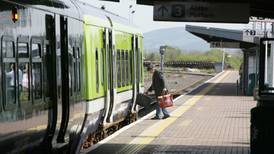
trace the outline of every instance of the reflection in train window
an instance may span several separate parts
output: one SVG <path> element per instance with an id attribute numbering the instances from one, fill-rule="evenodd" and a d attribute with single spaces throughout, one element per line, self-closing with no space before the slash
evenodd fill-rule
<path id="1" fill-rule="evenodd" d="M 121 57 L 121 68 L 122 72 L 121 70 L 122 76 L 122 86 L 126 85 L 125 84 L 125 67 L 124 63 L 125 65 L 124 60 L 125 62 L 124 50 L 122 50 Z"/>
<path id="2" fill-rule="evenodd" d="M 77 81 L 78 77 L 77 66 L 77 59 L 78 55 L 76 54 L 78 54 L 77 49 L 76 47 L 73 47 L 73 69 L 72 67 L 73 71 L 73 91 L 76 92 L 77 92 Z"/>
<path id="3" fill-rule="evenodd" d="M 50 62 L 50 45 L 46 44 L 46 48 L 43 55 L 44 57 L 44 63 L 43 65 L 44 69 L 43 74 L 44 92 L 45 98 L 51 97 L 50 96 L 50 91 L 49 86 L 50 88 L 49 84 L 50 86 L 50 77 L 51 73 L 50 75 L 51 70 L 50 65 L 51 67 Z"/>
<path id="4" fill-rule="evenodd" d="M 101 66 L 101 83 L 103 87 L 104 83 L 104 60 L 103 49 L 101 49 L 101 55 L 100 53 L 101 57 L 100 55 L 101 62 L 100 64 Z"/>
<path id="5" fill-rule="evenodd" d="M 96 69 L 95 67 L 96 71 L 96 90 L 98 94 L 99 91 L 99 65 L 98 67 L 99 63 L 98 54 L 98 50 L 96 47 L 95 60 L 95 65 Z"/>
<path id="6" fill-rule="evenodd" d="M 141 50 L 141 57 L 140 55 L 141 60 L 140 58 L 140 63 L 141 67 L 140 65 L 141 72 L 140 70 L 141 74 L 140 72 L 140 79 L 142 83 L 143 81 L 143 54 Z"/>
<path id="7" fill-rule="evenodd" d="M 2 51 L 3 57 L 10 58 L 15 57 L 14 43 L 10 41 L 3 41 L 2 44 Z"/>
<path id="8" fill-rule="evenodd" d="M 77 75 L 78 73 L 77 82 L 77 90 L 80 91 L 81 91 L 81 65 L 80 61 L 82 60 L 80 58 L 81 54 L 80 56 L 81 52 L 80 54 L 80 49 L 78 46 L 77 50 L 77 54 L 78 52 L 77 57 Z"/>
<path id="9" fill-rule="evenodd" d="M 125 59 L 126 59 L 125 62 L 125 68 L 126 66 L 125 71 L 126 75 L 125 73 L 126 79 L 126 85 L 130 84 L 129 83 L 129 72 L 128 68 L 129 70 L 128 60 L 129 62 L 128 57 L 128 50 L 126 50 Z"/>
<path id="10" fill-rule="evenodd" d="M 130 74 L 129 72 L 130 76 L 129 78 L 130 80 L 130 84 L 132 84 L 133 78 L 133 70 L 132 72 L 133 66 L 133 59 L 132 61 L 133 58 L 132 53 L 133 53 L 131 50 L 129 58 L 130 64 L 129 63 L 130 69 Z"/>
<path id="11" fill-rule="evenodd" d="M 68 75 L 69 79 L 69 92 L 70 96 L 73 96 L 74 84 L 75 81 L 74 80 L 75 76 L 74 78 L 74 58 L 72 53 L 70 52 L 68 53 L 69 67 L 69 75 L 68 73 L 69 77 Z"/>
<path id="12" fill-rule="evenodd" d="M 33 91 L 33 95 L 34 99 L 41 99 L 42 97 L 42 64 L 40 63 L 33 63 L 32 68 L 32 81 Z"/>
<path id="13" fill-rule="evenodd" d="M 29 63 L 27 62 L 22 62 L 17 65 L 19 65 L 18 70 L 18 77 L 19 81 L 18 84 L 19 82 L 18 94 L 20 102 L 26 101 L 30 100 L 30 78 Z"/>
<path id="14" fill-rule="evenodd" d="M 42 54 L 41 45 L 39 44 L 33 44 L 31 45 L 32 63 L 32 67 L 31 76 L 32 84 L 31 82 L 32 88 L 32 95 L 34 100 L 42 99 L 42 87 L 43 89 L 42 82 L 43 84 L 42 79 Z"/>
<path id="15" fill-rule="evenodd" d="M 18 43 L 18 48 L 17 46 L 18 50 L 18 57 L 21 58 L 28 58 L 29 56 L 28 47 L 27 43 Z"/>
<path id="16" fill-rule="evenodd" d="M 16 109 L 16 85 L 16 68 L 15 49 L 14 42 L 10 41 L 2 40 L 2 63 L 2 86 L 3 102 L 3 109 L 7 111 L 11 111 Z"/>
<path id="17" fill-rule="evenodd" d="M 6 82 L 3 82 L 4 91 L 3 91 L 5 96 L 4 105 L 4 109 L 9 111 L 10 110 L 14 110 L 16 107 L 16 75 L 15 70 L 16 68 L 15 63 L 4 63 L 3 68 L 4 66 L 4 71 L 5 75 L 4 80 Z"/>
<path id="18" fill-rule="evenodd" d="M 31 47 L 32 51 L 31 50 L 32 53 L 32 58 L 40 58 L 41 56 L 41 45 L 39 44 L 32 44 L 32 49 Z"/>
<path id="19" fill-rule="evenodd" d="M 118 48 L 117 53 L 116 65 L 117 69 L 117 86 L 120 87 L 121 87 L 121 74 L 120 59 L 120 51 Z"/>

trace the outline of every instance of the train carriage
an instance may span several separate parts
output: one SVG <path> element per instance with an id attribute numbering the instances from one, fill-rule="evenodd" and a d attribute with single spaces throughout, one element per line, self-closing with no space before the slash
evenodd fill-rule
<path id="1" fill-rule="evenodd" d="M 16 0 L 1 0 L 0 13 L 0 35 L 1 41 L 0 78 L 0 148 L 2 153 L 34 152 L 63 152 L 78 153 L 80 149 L 89 145 L 127 123 L 136 119 L 138 109 L 135 103 L 136 95 L 143 90 L 143 65 L 142 34 L 124 19 L 118 16 L 77 1 L 63 0 L 22 1 Z"/>

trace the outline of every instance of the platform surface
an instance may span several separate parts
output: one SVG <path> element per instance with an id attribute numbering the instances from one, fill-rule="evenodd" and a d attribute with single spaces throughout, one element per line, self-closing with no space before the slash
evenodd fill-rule
<path id="1" fill-rule="evenodd" d="M 234 71 L 226 71 L 221 74 L 199 88 L 188 94 L 176 100 L 174 106 L 168 109 L 171 114 L 170 118 L 163 120 L 150 120 L 151 116 L 133 125 L 129 128 L 123 131 L 118 133 L 106 141 L 99 142 L 96 146 L 87 152 L 90 153 L 106 154 L 119 153 L 123 154 L 126 153 L 156 153 L 169 153 L 173 154 L 177 153 L 190 154 L 202 153 L 217 154 L 221 153 L 228 154 L 245 154 L 250 153 L 250 109 L 255 107 L 256 103 L 253 99 L 253 97 L 239 96 L 236 95 L 236 82 L 238 78 L 238 72 Z"/>

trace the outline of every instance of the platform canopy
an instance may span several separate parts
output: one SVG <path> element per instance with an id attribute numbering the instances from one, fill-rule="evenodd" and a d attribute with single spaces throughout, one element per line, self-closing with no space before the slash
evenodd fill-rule
<path id="1" fill-rule="evenodd" d="M 254 42 L 246 41 L 244 39 L 243 35 L 243 31 L 239 30 L 232 30 L 216 28 L 201 27 L 199 26 L 186 25 L 186 30 L 196 36 L 201 38 L 209 43 L 210 43 L 211 47 L 226 48 L 235 48 L 248 49 L 257 46 Z"/>
<path id="2" fill-rule="evenodd" d="M 270 18 L 274 18 L 274 1 L 272 0 L 217 0 L 219 1 L 213 0 L 203 0 L 203 2 L 216 3 L 226 3 L 224 2 L 231 3 L 249 3 L 250 5 L 250 15 L 252 16 Z M 163 1 L 167 2 L 170 0 L 136 0 L 137 2 L 137 4 L 148 5 L 155 5 L 153 4 L 157 1 Z M 197 2 L 197 0 L 176 0 L 174 1 L 181 2 Z M 104 0 L 107 1 L 119 2 L 119 0 Z"/>

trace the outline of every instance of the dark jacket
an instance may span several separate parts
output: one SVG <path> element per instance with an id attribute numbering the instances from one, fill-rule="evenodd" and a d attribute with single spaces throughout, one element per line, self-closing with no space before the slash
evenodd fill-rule
<path id="1" fill-rule="evenodd" d="M 153 91 L 155 91 L 155 95 L 158 96 L 160 96 L 162 92 L 165 87 L 165 83 L 162 73 L 156 70 L 155 70 L 153 74 L 152 80 L 152 84 L 148 90 L 149 91 L 155 90 Z"/>

